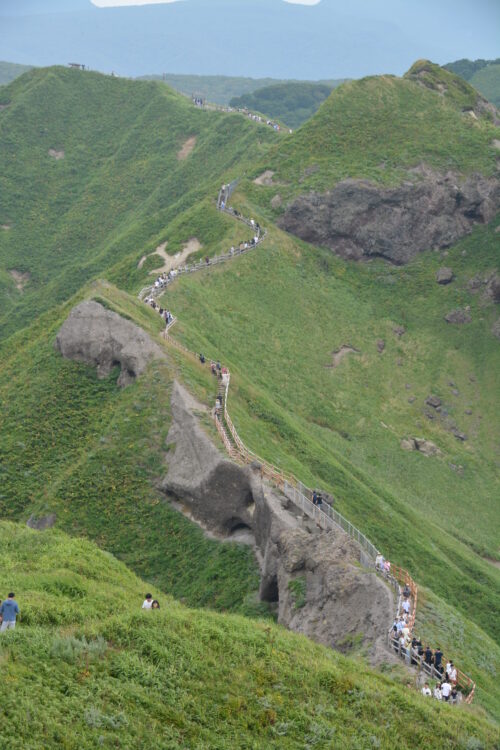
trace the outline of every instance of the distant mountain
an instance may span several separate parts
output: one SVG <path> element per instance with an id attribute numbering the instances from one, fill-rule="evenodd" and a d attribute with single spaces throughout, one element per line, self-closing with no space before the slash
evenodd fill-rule
<path id="1" fill-rule="evenodd" d="M 277 119 L 292 128 L 298 127 L 309 119 L 333 90 L 334 86 L 304 82 L 288 83 L 269 86 L 257 90 L 252 93 L 233 98 L 230 103 L 232 107 L 243 107 L 267 115 L 273 119 Z M 337 85 L 343 82 L 338 81 Z"/>
<path id="2" fill-rule="evenodd" d="M 308 80 L 354 77 L 375 73 L 403 73 L 416 58 L 426 57 L 443 63 L 460 55 L 493 56 L 497 49 L 500 7 L 489 0 L 478 0 L 473 4 L 461 2 L 459 8 L 454 0 L 441 0 L 437 9 L 434 0 L 422 0 L 417 4 L 403 4 L 397 0 L 352 0 L 346 8 L 335 0 L 323 0 L 313 7 L 275 0 L 188 0 L 164 4 L 100 8 L 86 0 L 3 0 L 0 4 L 0 27 L 2 31 L 2 57 L 29 64 L 43 66 L 78 61 L 98 70 L 128 76 L 146 75 L 152 71 L 193 74 L 250 76 Z"/>
<path id="3" fill-rule="evenodd" d="M 31 69 L 31 66 L 22 65 L 8 62 L 0 61 L 0 85 L 9 83 L 20 75 L 27 71 Z"/>
<path id="4" fill-rule="evenodd" d="M 466 80 L 488 99 L 498 107 L 500 107 L 500 58 L 493 60 L 488 60 L 480 59 L 473 61 L 466 59 L 462 59 L 442 66 L 446 69 L 460 76 Z"/>

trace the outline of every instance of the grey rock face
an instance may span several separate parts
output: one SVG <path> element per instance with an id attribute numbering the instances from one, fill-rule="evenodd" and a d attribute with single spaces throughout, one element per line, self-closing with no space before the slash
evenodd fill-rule
<path id="1" fill-rule="evenodd" d="M 168 472 L 161 485 L 162 491 L 187 503 L 194 516 L 210 529 L 219 533 L 228 534 L 242 528 L 252 528 L 256 499 L 262 501 L 262 487 L 258 479 L 258 474 L 247 467 L 241 467 L 224 457 L 201 428 L 192 412 L 193 398 L 177 381 L 173 388 L 171 401 L 172 421 L 166 443 L 176 447 L 168 452 Z"/>
<path id="2" fill-rule="evenodd" d="M 279 621 L 284 625 L 332 647 L 345 650 L 361 636 L 374 661 L 389 658 L 385 648 L 385 637 L 393 616 L 392 592 L 373 574 L 359 565 L 360 549 L 344 532 L 323 532 L 310 519 L 304 520 L 300 511 L 275 490 L 261 483 L 260 465 L 241 467 L 226 459 L 201 428 L 193 411 L 202 408 L 183 387 L 175 382 L 172 395 L 172 424 L 166 441 L 172 446 L 167 455 L 168 471 L 161 485 L 163 492 L 186 505 L 194 518 L 213 531 L 231 538 L 234 530 L 246 527 L 252 532 L 261 569 L 260 595 L 263 600 L 278 603 Z M 298 607 L 293 588 L 298 585 L 304 588 L 303 606 Z"/>
<path id="3" fill-rule="evenodd" d="M 460 325 L 470 323 L 472 318 L 469 312 L 460 308 L 449 312 L 444 316 L 447 323 L 456 324 Z"/>
<path id="4" fill-rule="evenodd" d="M 324 532 L 313 535 L 298 529 L 282 533 L 278 541 L 278 556 L 279 622 L 292 630 L 303 633 L 317 641 L 341 651 L 348 651 L 358 637 L 364 645 L 369 647 L 372 657 L 377 659 L 377 651 L 384 652 L 385 636 L 392 622 L 393 603 L 391 591 L 373 572 L 365 570 L 355 564 L 359 557 L 358 549 L 352 540 L 340 530 Z"/>
<path id="5" fill-rule="evenodd" d="M 396 188 L 380 188 L 367 181 L 349 179 L 338 183 L 332 190 L 322 194 L 313 192 L 299 197 L 290 204 L 279 221 L 281 227 L 304 240 L 331 248 L 336 254 L 348 259 L 382 257 L 396 264 L 404 264 L 421 251 L 450 246 L 470 231 L 475 223 L 485 223 L 491 220 L 500 206 L 500 182 L 495 178 L 484 178 L 478 175 L 472 176 L 461 182 L 454 174 L 441 175 L 424 168 L 419 181 L 405 183 Z"/>
<path id="6" fill-rule="evenodd" d="M 442 285 L 446 285 L 452 282 L 454 275 L 452 269 L 445 267 L 441 267 L 443 268 L 438 269 L 436 276 L 436 280 L 438 284 Z"/>
<path id="7" fill-rule="evenodd" d="M 165 354 L 140 327 L 91 300 L 83 302 L 73 309 L 56 336 L 55 348 L 66 358 L 97 366 L 98 377 L 106 377 L 117 363 L 122 367 L 118 382 L 121 387 L 127 385 L 141 374 L 150 360 L 156 358 L 165 358 Z"/>

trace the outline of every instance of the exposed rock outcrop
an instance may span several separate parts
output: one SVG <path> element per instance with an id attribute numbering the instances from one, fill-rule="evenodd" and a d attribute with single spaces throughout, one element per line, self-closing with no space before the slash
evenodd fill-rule
<path id="1" fill-rule="evenodd" d="M 466 324 L 471 322 L 473 320 L 468 309 L 462 309 L 458 308 L 449 312 L 444 316 L 447 323 L 462 325 Z"/>
<path id="2" fill-rule="evenodd" d="M 359 559 L 359 552 L 356 544 L 340 530 L 324 532 L 312 536 L 298 529 L 281 534 L 278 543 L 278 553 L 279 622 L 295 631 L 304 633 L 322 643 L 342 651 L 348 651 L 355 644 L 367 646 L 375 660 L 380 653 L 386 658 L 385 650 L 386 634 L 392 623 L 393 601 L 390 589 L 372 572 L 361 568 L 356 563 Z"/>
<path id="3" fill-rule="evenodd" d="M 167 357 L 164 353 L 141 328 L 93 300 L 89 300 L 81 303 L 73 309 L 56 336 L 55 347 L 63 357 L 96 366 L 99 378 L 107 377 L 115 365 L 121 365 L 121 372 L 117 382 L 121 386 L 126 386 L 142 373 L 150 360 Z"/>
<path id="4" fill-rule="evenodd" d="M 426 456 L 435 456 L 442 455 L 440 449 L 431 441 L 421 438 L 410 438 L 406 439 L 402 439 L 400 443 L 400 447 L 405 450 L 413 451 L 414 450 L 418 451 Z"/>
<path id="5" fill-rule="evenodd" d="M 384 646 L 386 633 L 391 623 L 394 609 L 391 590 L 373 573 L 360 565 L 360 548 L 343 532 L 320 531 L 310 519 L 304 519 L 301 512 L 285 497 L 275 490 L 262 483 L 259 464 L 243 467 L 228 460 L 215 446 L 200 426 L 194 412 L 203 409 L 180 384 L 174 383 L 172 395 L 172 423 L 167 439 L 170 449 L 167 455 L 168 471 L 160 486 L 168 497 L 181 503 L 204 528 L 231 538 L 234 532 L 243 528 L 250 530 L 254 537 L 256 553 L 261 567 L 260 595 L 263 600 L 277 603 L 279 622 L 320 642 L 341 650 L 363 645 L 374 661 L 389 658 Z"/>
<path id="6" fill-rule="evenodd" d="M 52 513 L 45 516 L 38 517 L 34 514 L 30 515 L 30 516 L 26 524 L 29 528 L 41 531 L 51 528 L 55 525 L 56 519 L 56 513 Z"/>
<path id="7" fill-rule="evenodd" d="M 418 253 L 426 250 L 448 247 L 470 232 L 475 223 L 485 223 L 491 220 L 500 206 L 500 182 L 495 178 L 485 178 L 478 175 L 470 176 L 464 181 L 452 174 L 442 175 L 423 168 L 415 173 L 421 178 L 413 182 L 407 182 L 395 188 L 381 188 L 367 181 L 350 179 L 340 182 L 331 190 L 322 194 L 313 192 L 299 197 L 289 204 L 278 223 L 283 228 L 304 240 L 330 248 L 341 257 L 352 259 L 382 257 L 396 264 L 405 264 Z"/>
<path id="8" fill-rule="evenodd" d="M 453 270 L 447 267 L 443 267 L 438 270 L 436 276 L 436 280 L 438 284 L 442 285 L 446 285 L 452 282 L 454 278 Z"/>

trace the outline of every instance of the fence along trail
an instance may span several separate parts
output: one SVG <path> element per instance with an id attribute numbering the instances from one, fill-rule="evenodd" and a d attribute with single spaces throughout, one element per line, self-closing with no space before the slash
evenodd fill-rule
<path id="1" fill-rule="evenodd" d="M 401 613 L 402 587 L 406 585 L 410 590 L 411 608 L 407 625 L 411 636 L 415 622 L 418 588 L 408 571 L 391 563 L 390 572 L 382 573 L 374 563 L 380 553 L 370 540 L 341 514 L 328 504 L 317 505 L 312 502 L 313 490 L 307 487 L 292 474 L 282 470 L 263 459 L 248 448 L 240 437 L 231 419 L 228 409 L 228 397 L 231 373 L 226 372 L 219 382 L 218 396 L 222 399 L 222 407 L 214 409 L 214 422 L 226 450 L 231 459 L 242 464 L 258 464 L 263 478 L 275 486 L 300 510 L 324 529 L 340 529 L 349 535 L 359 546 L 361 563 L 366 567 L 373 568 L 393 587 L 397 604 L 396 617 Z M 237 186 L 236 181 L 222 186 L 217 199 L 217 208 L 253 229 L 254 235 L 253 241 L 224 254 L 176 269 L 176 273 L 165 279 L 162 285 L 142 288 L 138 298 L 146 301 L 162 294 L 178 275 L 199 271 L 230 260 L 255 248 L 265 240 L 268 232 L 252 219 L 248 219 L 226 204 Z M 443 676 L 432 664 L 428 665 L 416 649 L 402 647 L 391 629 L 388 634 L 388 646 L 410 666 L 415 666 L 430 677 L 440 680 Z M 472 703 L 476 686 L 472 679 L 457 669 L 457 686 L 463 694 L 466 703 Z M 167 324 L 163 335 L 166 341 L 187 354 L 198 356 L 170 335 L 170 331 L 177 321 L 175 315 Z"/>

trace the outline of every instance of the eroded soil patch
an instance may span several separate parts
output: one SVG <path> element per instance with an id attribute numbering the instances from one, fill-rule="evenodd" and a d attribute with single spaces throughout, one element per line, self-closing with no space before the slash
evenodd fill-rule
<path id="1" fill-rule="evenodd" d="M 8 272 L 14 280 L 16 287 L 21 293 L 31 277 L 31 274 L 28 272 L 21 272 L 17 270 L 13 269 Z"/>
<path id="2" fill-rule="evenodd" d="M 332 353 L 332 363 L 324 366 L 328 369 L 334 369 L 339 366 L 343 358 L 349 354 L 355 353 L 359 353 L 361 351 L 349 345 L 342 345 L 340 348 Z"/>
<path id="3" fill-rule="evenodd" d="M 178 160 L 182 160 L 186 159 L 193 150 L 196 144 L 196 137 L 194 136 L 187 139 L 184 143 L 179 151 L 178 150 L 177 156 Z"/>

